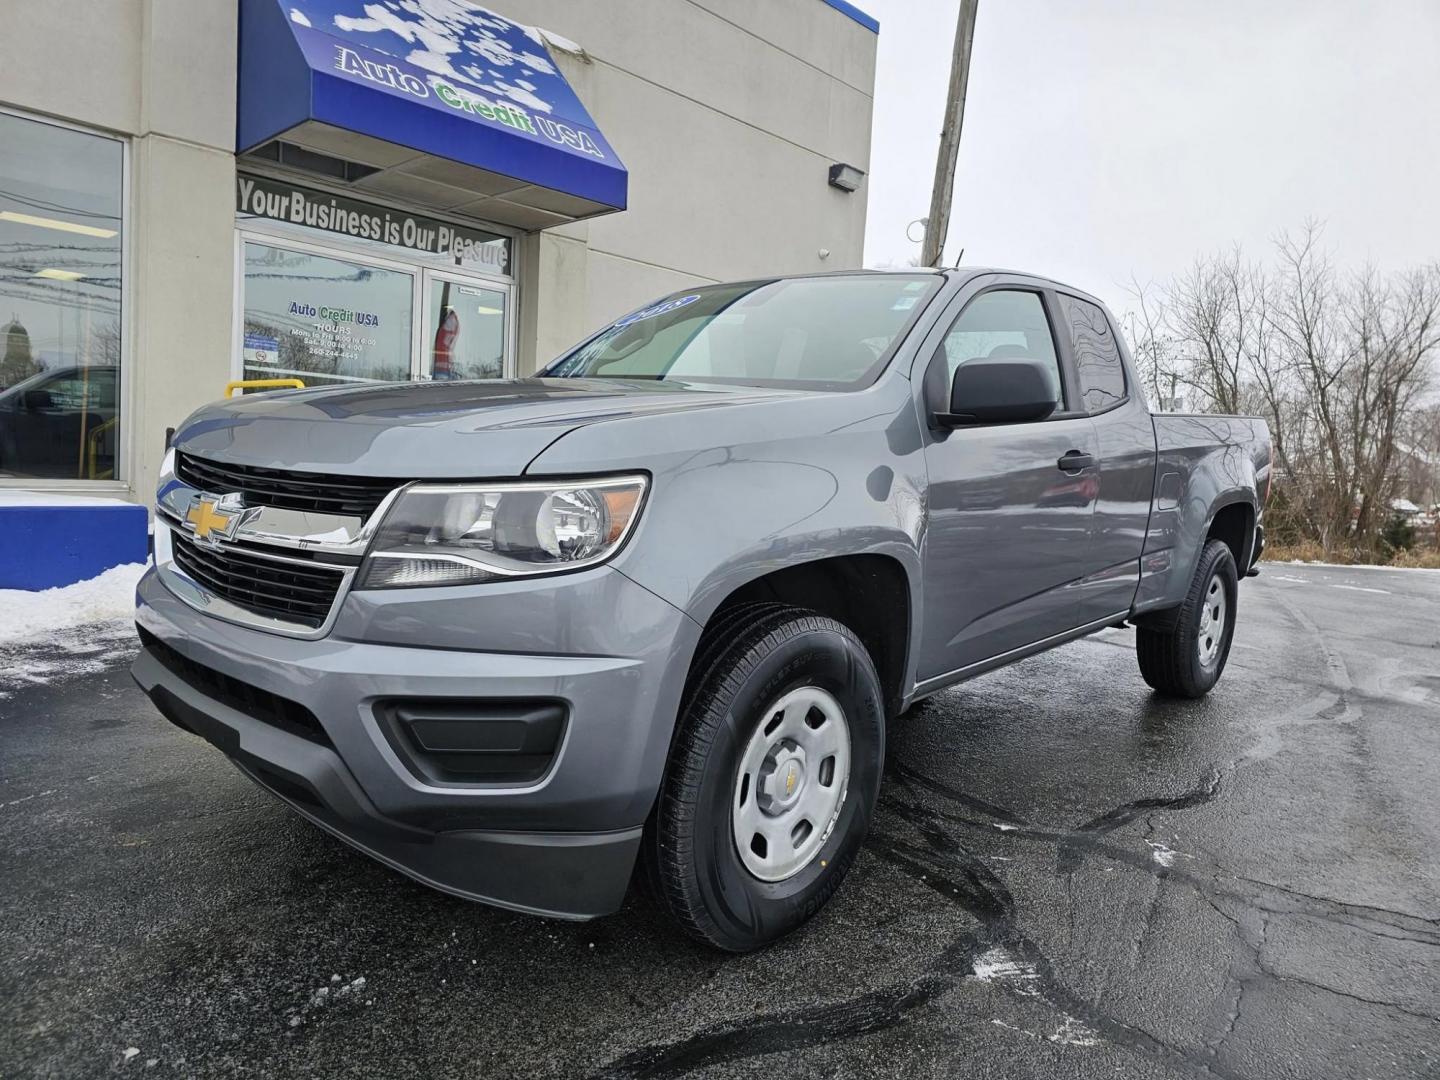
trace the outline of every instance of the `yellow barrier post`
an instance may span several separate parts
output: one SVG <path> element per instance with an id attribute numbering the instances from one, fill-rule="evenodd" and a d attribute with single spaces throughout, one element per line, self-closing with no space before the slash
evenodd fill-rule
<path id="1" fill-rule="evenodd" d="M 275 379 L 236 380 L 226 383 L 224 396 L 228 398 L 233 396 L 236 390 L 257 389 L 292 388 L 301 389 L 305 388 L 305 384 L 302 380 L 295 378 L 281 378 Z"/>
<path id="2" fill-rule="evenodd" d="M 119 417 L 113 417 L 87 432 L 85 437 L 88 454 L 88 479 L 113 479 L 113 466 L 102 475 L 98 472 L 98 459 L 101 439 L 106 432 L 116 427 L 119 421 Z"/>

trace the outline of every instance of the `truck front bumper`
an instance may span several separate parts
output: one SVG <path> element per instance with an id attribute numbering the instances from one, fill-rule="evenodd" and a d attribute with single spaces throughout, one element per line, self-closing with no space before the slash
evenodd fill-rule
<path id="1" fill-rule="evenodd" d="M 491 593 L 453 589 L 351 594 L 330 636 L 315 641 L 287 638 L 221 621 L 190 608 L 167 589 L 152 568 L 139 584 L 137 618 L 143 642 L 132 675 L 165 717 L 221 749 L 243 772 L 306 818 L 378 860 L 442 891 L 516 910 L 569 918 L 590 918 L 618 909 L 628 885 L 646 818 L 660 783 L 689 657 L 700 629 L 683 614 L 612 569 L 497 586 Z M 559 736 L 533 776 L 475 783 L 427 767 L 413 742 L 396 736 L 393 706 L 410 702 L 484 729 L 491 708 L 537 701 L 565 715 Z M 581 646 L 567 655 L 531 651 L 538 640 Z M 602 628 L 578 634 L 573 622 L 581 609 Z M 454 621 L 457 610 L 470 613 L 463 627 Z"/>

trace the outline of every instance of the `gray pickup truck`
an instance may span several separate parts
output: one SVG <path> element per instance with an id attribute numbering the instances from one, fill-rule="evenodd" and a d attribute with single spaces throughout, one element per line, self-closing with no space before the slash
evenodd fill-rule
<path id="1" fill-rule="evenodd" d="M 624 316 L 530 379 L 343 387 L 257 394 L 200 409 L 175 433 L 157 495 L 154 563 L 139 585 L 137 680 L 167 719 L 216 745 L 246 774 L 309 820 L 383 862 L 447 893 L 533 913 L 588 919 L 617 909 L 641 859 L 661 903 L 690 935 L 729 951 L 755 948 L 795 928 L 826 903 L 857 855 L 876 807 L 888 724 L 919 700 L 953 684 L 1104 628 L 1133 624 L 1141 676 L 1160 694 L 1200 697 L 1224 669 L 1235 624 L 1238 581 L 1258 560 L 1270 473 L 1270 438 L 1261 419 L 1151 414 L 1113 320 L 1095 298 L 1041 277 L 991 270 L 815 275 L 693 288 Z"/>

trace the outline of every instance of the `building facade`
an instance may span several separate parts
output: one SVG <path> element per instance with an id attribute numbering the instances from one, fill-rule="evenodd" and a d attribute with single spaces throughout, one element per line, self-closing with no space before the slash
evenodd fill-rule
<path id="1" fill-rule="evenodd" d="M 21 0 L 10 6 L 0 92 L 0 488 L 101 492 L 145 501 L 153 487 L 167 430 L 236 379 L 296 378 L 311 386 L 350 381 L 527 375 L 611 319 L 664 293 L 707 281 L 858 267 L 862 255 L 877 25 L 843 0 L 487 0 L 485 9 L 463 0 Z"/>

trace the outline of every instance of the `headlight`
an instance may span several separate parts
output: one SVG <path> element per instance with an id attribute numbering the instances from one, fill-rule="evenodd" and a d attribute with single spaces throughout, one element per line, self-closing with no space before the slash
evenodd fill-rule
<path id="1" fill-rule="evenodd" d="M 405 489 L 385 516 L 377 532 L 356 588 L 375 588 L 467 584 L 576 569 L 601 563 L 619 550 L 638 518 L 647 484 L 643 475 L 570 482 L 525 482 L 466 485 L 417 483 Z"/>

